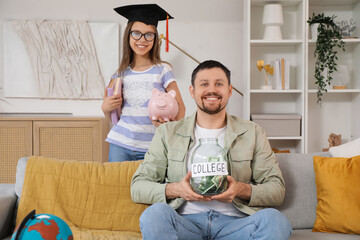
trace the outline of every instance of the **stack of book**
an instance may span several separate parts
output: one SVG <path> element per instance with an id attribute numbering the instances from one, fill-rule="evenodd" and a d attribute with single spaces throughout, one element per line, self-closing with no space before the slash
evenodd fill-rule
<path id="1" fill-rule="evenodd" d="M 109 97 L 117 94 L 121 94 L 122 86 L 121 79 L 119 78 L 114 78 L 116 79 L 111 79 L 109 84 L 107 88 L 107 96 Z M 120 113 L 121 109 L 116 109 L 112 111 L 111 112 L 111 120 L 113 124 L 116 124 L 119 120 L 119 114 L 117 113 Z"/>
<path id="2" fill-rule="evenodd" d="M 282 58 L 280 58 L 275 60 L 273 65 L 274 67 L 274 80 L 273 85 L 275 89 L 280 89 L 284 90 L 286 89 L 290 89 L 290 63 L 288 59 Z"/>

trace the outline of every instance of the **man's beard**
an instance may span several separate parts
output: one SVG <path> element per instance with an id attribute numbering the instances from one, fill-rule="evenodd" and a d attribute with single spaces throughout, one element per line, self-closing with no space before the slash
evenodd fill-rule
<path id="1" fill-rule="evenodd" d="M 199 109 L 208 114 L 216 114 L 222 111 L 226 106 L 226 105 L 222 107 L 221 108 L 221 103 L 219 103 L 218 107 L 214 109 L 211 109 L 205 106 L 204 102 L 202 102 L 202 106 L 201 107 L 198 103 L 197 105 L 199 108 Z M 205 97 L 209 97 L 213 96 L 220 97 L 216 94 L 208 94 L 210 95 L 206 95 Z"/>

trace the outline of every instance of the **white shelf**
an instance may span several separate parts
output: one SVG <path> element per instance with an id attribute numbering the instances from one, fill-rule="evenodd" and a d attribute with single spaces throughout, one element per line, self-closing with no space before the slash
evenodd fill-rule
<path id="1" fill-rule="evenodd" d="M 301 94 L 302 92 L 302 90 L 295 89 L 285 90 L 276 90 L 278 89 L 270 90 L 255 89 L 251 89 L 250 92 L 251 93 L 279 93 L 283 94 L 290 93 L 297 93 Z"/>
<path id="2" fill-rule="evenodd" d="M 303 139 L 302 138 L 301 136 L 290 137 L 292 136 L 285 136 L 283 137 L 267 137 L 269 141 L 270 140 L 294 140 L 298 141 Z"/>
<path id="3" fill-rule="evenodd" d="M 355 3 L 359 2 L 359 0 L 311 0 L 310 3 L 311 5 L 318 6 L 330 6 L 347 5 L 351 5 Z"/>
<path id="4" fill-rule="evenodd" d="M 334 93 L 360 93 L 360 89 L 328 89 L 326 93 L 325 91 L 324 94 L 329 93 L 329 94 Z M 317 93 L 318 90 L 316 89 L 309 89 L 308 92 L 311 93 Z"/>
<path id="5" fill-rule="evenodd" d="M 342 39 L 345 44 L 356 44 L 360 43 L 360 38 L 346 38 Z M 309 45 L 314 45 L 316 44 L 316 40 L 311 39 L 308 41 Z"/>
<path id="6" fill-rule="evenodd" d="M 296 6 L 302 2 L 302 0 L 278 0 L 275 2 L 280 3 L 284 6 L 288 7 L 289 6 Z M 251 0 L 251 2 L 252 6 L 261 7 L 270 2 L 272 1 L 266 0 Z"/>
<path id="7" fill-rule="evenodd" d="M 251 45 L 258 45 L 262 46 L 275 45 L 299 45 L 303 43 L 304 42 L 300 39 L 291 39 L 276 41 L 263 40 L 259 40 L 255 39 L 257 40 L 252 40 L 250 41 Z"/>

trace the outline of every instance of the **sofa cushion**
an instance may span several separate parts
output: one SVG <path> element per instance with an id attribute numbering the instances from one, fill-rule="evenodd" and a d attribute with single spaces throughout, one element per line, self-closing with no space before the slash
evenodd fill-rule
<path id="1" fill-rule="evenodd" d="M 31 210 L 36 209 L 36 213 L 46 213 L 55 215 L 66 221 L 73 230 L 77 229 L 109 231 L 113 232 L 126 231 L 136 232 L 140 234 L 139 223 L 139 218 L 142 212 L 146 209 L 147 205 L 132 202 L 130 195 L 130 184 L 131 178 L 141 161 L 110 163 L 67 161 L 37 157 L 30 157 L 27 163 L 25 175 L 25 179 L 20 201 L 17 218 L 17 225 Z"/>
<path id="2" fill-rule="evenodd" d="M 285 181 L 285 185 L 286 189 L 284 202 L 281 206 L 277 208 L 279 210 L 288 218 L 292 225 L 293 229 L 301 229 L 312 228 L 316 217 L 316 207 L 317 203 L 316 192 L 315 177 L 313 165 L 313 156 L 323 156 L 330 157 L 329 152 L 322 152 L 318 153 L 301 154 L 295 153 L 288 154 L 286 153 L 277 153 L 276 156 Z"/>
<path id="3" fill-rule="evenodd" d="M 19 159 L 17 164 L 16 179 L 15 188 L 15 192 L 18 198 L 20 199 L 23 186 L 25 175 L 26 164 L 28 159 L 28 157 L 23 157 Z"/>
<path id="4" fill-rule="evenodd" d="M 337 232 L 353 234 L 360 234 L 360 190 L 359 186 L 360 180 L 360 155 L 352 158 L 338 158 L 314 157 L 314 165 L 318 204 L 316 210 L 316 219 L 314 225 L 313 231 L 322 232 Z"/>
<path id="5" fill-rule="evenodd" d="M 330 147 L 329 152 L 332 156 L 333 157 L 351 157 L 355 156 L 360 155 L 360 138 L 358 138 L 350 142 L 343 144 L 339 146 Z"/>

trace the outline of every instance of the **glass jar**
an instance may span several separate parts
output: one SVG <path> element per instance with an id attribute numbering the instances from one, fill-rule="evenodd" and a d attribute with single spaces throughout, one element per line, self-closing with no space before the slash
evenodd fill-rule
<path id="1" fill-rule="evenodd" d="M 334 71 L 332 74 L 332 81 L 333 89 L 346 89 L 350 79 L 349 78 L 349 73 L 348 69 L 346 65 L 339 65 L 335 68 L 337 68 L 337 71 Z"/>
<path id="2" fill-rule="evenodd" d="M 192 176 L 190 180 L 190 184 L 193 190 L 197 193 L 204 195 L 214 195 L 219 194 L 223 192 L 227 189 L 228 185 L 227 177 L 228 173 L 229 164 L 228 163 L 226 154 L 222 147 L 218 143 L 218 138 L 201 138 L 199 140 L 200 144 L 194 151 L 192 155 L 191 162 L 191 170 Z"/>

